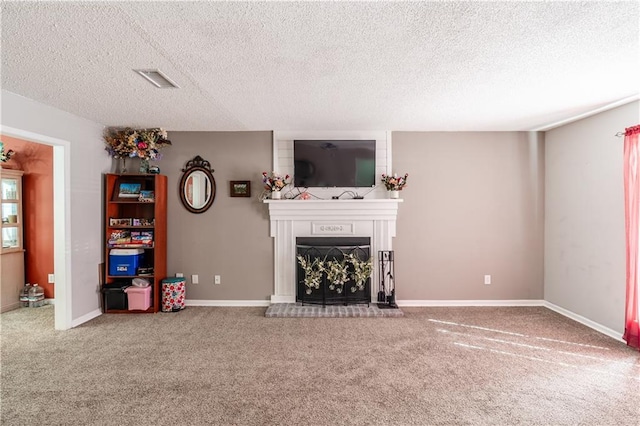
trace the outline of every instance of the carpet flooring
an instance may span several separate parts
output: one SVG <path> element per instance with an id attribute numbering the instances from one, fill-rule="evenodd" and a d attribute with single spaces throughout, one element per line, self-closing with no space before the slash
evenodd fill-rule
<path id="1" fill-rule="evenodd" d="M 640 417 L 640 354 L 625 345 L 543 307 L 403 308 L 403 318 L 265 318 L 265 308 L 189 307 L 182 312 L 139 315 L 103 315 L 70 331 L 53 331 L 53 307 L 11 311 L 0 315 L 1 358 L 0 421 L 3 425 L 485 425 L 637 425 Z"/>

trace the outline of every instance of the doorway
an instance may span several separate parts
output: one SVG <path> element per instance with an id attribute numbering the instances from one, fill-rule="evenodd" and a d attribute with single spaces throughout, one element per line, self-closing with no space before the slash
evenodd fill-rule
<path id="1" fill-rule="evenodd" d="M 7 136 L 21 139 L 31 142 L 53 146 L 53 185 L 54 245 L 54 269 L 55 281 L 54 304 L 55 330 L 69 330 L 72 324 L 71 305 L 71 275 L 69 242 L 71 241 L 70 230 L 70 142 L 68 141 L 2 125 L 0 133 Z"/>

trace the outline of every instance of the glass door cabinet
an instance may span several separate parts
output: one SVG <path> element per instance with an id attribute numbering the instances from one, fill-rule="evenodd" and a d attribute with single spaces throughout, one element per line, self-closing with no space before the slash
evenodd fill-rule
<path id="1" fill-rule="evenodd" d="M 18 170 L 0 168 L 0 211 L 2 242 L 2 246 L 0 250 L 0 312 L 5 312 L 20 307 L 19 294 L 25 283 L 23 233 L 22 184 L 23 172 Z"/>
<path id="2" fill-rule="evenodd" d="M 0 208 L 2 225 L 2 253 L 23 250 L 23 242 L 22 238 L 23 234 L 22 201 L 22 171 L 2 169 L 1 174 L 1 204 Z"/>

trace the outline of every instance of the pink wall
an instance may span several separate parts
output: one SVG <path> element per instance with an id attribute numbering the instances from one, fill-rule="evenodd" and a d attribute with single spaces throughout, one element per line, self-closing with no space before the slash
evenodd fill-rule
<path id="1" fill-rule="evenodd" d="M 24 171 L 23 184 L 24 245 L 26 250 L 25 257 L 25 278 L 27 282 L 37 283 L 44 288 L 46 298 L 54 298 L 54 284 L 48 284 L 48 274 L 54 273 L 53 212 L 53 148 L 47 145 L 39 144 L 5 136 L 1 136 L 5 146 L 5 150 L 12 149 L 17 153 L 5 166 L 16 168 Z"/>

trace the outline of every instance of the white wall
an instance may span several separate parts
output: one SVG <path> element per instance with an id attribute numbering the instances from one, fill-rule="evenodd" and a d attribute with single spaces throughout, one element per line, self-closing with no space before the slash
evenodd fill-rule
<path id="1" fill-rule="evenodd" d="M 76 320 L 100 309 L 100 300 L 98 290 L 98 265 L 102 260 L 103 255 L 102 220 L 102 173 L 108 171 L 111 165 L 111 160 L 102 148 L 103 144 L 102 136 L 103 126 L 54 108 L 3 90 L 1 102 L 2 109 L 0 121 L 2 125 L 70 142 L 70 166 L 69 193 L 65 195 L 66 204 L 70 206 L 71 239 L 68 243 L 67 261 L 71 266 L 71 321 L 77 324 Z"/>
<path id="2" fill-rule="evenodd" d="M 546 132 L 545 219 L 545 264 L 544 294 L 545 300 L 611 329 L 622 334 L 623 328 L 625 289 L 625 237 L 623 179 L 623 138 L 614 135 L 640 122 L 638 101 Z"/>

